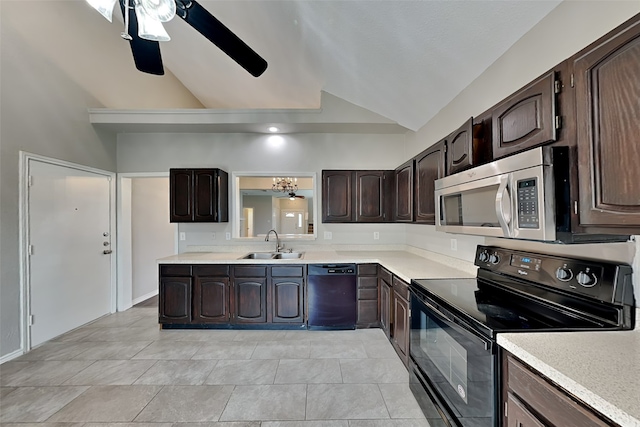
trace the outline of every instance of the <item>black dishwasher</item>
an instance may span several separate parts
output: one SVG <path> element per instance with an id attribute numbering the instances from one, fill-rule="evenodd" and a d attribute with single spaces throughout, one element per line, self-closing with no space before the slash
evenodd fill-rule
<path id="1" fill-rule="evenodd" d="M 357 280 L 355 264 L 310 264 L 308 268 L 308 281 L 307 285 L 308 299 L 308 329 L 327 329 L 340 330 L 356 328 L 357 312 Z"/>

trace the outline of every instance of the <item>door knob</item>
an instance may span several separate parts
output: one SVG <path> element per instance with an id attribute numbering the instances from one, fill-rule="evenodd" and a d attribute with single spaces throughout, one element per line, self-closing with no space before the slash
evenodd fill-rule
<path id="1" fill-rule="evenodd" d="M 104 249 L 103 254 L 111 254 L 112 252 L 112 250 L 108 249 L 109 250 L 105 250 Z"/>

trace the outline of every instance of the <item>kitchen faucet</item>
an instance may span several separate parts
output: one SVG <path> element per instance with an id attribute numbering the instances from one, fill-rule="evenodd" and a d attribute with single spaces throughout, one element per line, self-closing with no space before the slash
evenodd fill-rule
<path id="1" fill-rule="evenodd" d="M 275 234 L 276 238 L 276 252 L 280 252 L 284 247 L 285 246 L 281 246 L 280 243 L 279 237 L 275 229 L 270 229 L 266 235 L 265 240 L 265 241 L 269 241 L 269 236 L 272 231 Z"/>

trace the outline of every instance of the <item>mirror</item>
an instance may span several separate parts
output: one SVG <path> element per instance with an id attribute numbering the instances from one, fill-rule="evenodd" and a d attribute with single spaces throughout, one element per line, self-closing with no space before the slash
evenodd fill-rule
<path id="1" fill-rule="evenodd" d="M 281 238 L 312 239 L 316 238 L 315 218 L 317 218 L 315 173 L 249 172 L 232 172 L 232 181 L 233 208 L 232 217 L 232 230 L 234 238 L 263 239 L 269 230 L 275 229 Z"/>

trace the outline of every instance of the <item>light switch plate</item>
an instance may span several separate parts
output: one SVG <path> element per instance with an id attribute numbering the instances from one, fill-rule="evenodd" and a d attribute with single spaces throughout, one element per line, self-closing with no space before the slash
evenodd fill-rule
<path id="1" fill-rule="evenodd" d="M 231 238 L 231 234 L 228 232 L 225 233 L 225 238 L 226 240 L 230 240 Z"/>
<path id="2" fill-rule="evenodd" d="M 180 231 L 179 236 L 180 241 L 185 241 L 186 239 L 186 234 L 185 232 L 181 232 Z"/>
<path id="3" fill-rule="evenodd" d="M 332 238 L 332 232 L 328 231 L 325 231 L 324 234 L 324 239 L 327 240 L 331 240 Z"/>
<path id="4" fill-rule="evenodd" d="M 373 232 L 373 239 L 375 240 L 379 240 L 379 232 L 375 231 L 377 232 Z"/>
<path id="5" fill-rule="evenodd" d="M 450 239 L 450 246 L 452 251 L 457 251 L 457 239 Z"/>

